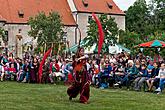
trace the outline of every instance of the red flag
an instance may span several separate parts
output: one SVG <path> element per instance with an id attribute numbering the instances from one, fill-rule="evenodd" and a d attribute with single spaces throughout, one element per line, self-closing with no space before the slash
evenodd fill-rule
<path id="1" fill-rule="evenodd" d="M 42 68 L 44 64 L 45 61 L 51 52 L 52 48 L 50 48 L 44 55 L 44 56 L 40 64 L 38 76 L 38 82 L 41 83 L 42 73 Z"/>
<path id="2" fill-rule="evenodd" d="M 92 13 L 92 15 L 96 22 L 98 26 L 99 35 L 98 48 L 98 56 L 99 56 L 103 45 L 104 39 L 104 34 L 101 23 L 94 13 Z"/>

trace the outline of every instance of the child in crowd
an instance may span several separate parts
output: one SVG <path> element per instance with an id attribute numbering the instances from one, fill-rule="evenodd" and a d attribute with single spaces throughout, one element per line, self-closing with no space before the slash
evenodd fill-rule
<path id="1" fill-rule="evenodd" d="M 10 68 L 8 70 L 10 77 L 10 78 L 14 77 L 14 81 L 16 81 L 16 69 L 14 68 L 14 64 L 12 63 Z"/>

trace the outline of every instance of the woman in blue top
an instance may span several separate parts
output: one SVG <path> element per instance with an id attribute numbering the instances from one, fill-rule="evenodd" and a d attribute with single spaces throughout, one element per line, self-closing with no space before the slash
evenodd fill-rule
<path id="1" fill-rule="evenodd" d="M 159 82 L 159 78 L 156 78 L 157 75 L 158 77 L 159 70 L 158 63 L 154 62 L 153 67 L 154 65 L 154 67 L 151 72 L 151 77 L 146 81 L 148 86 L 148 92 L 151 92 L 154 85 L 155 86 L 157 86 Z M 158 87 L 156 87 L 156 88 L 157 88 Z"/>

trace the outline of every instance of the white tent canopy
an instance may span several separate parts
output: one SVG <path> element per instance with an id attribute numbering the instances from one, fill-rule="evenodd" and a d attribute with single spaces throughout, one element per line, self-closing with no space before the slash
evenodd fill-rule
<path id="1" fill-rule="evenodd" d="M 109 53 L 112 54 L 117 54 L 122 52 L 125 51 L 129 53 L 130 53 L 130 50 L 126 48 L 121 45 L 116 44 L 113 46 L 109 46 Z M 96 44 L 93 45 L 93 46 L 86 48 L 85 47 L 85 52 L 86 54 L 90 54 L 94 53 L 94 51 L 96 48 Z"/>

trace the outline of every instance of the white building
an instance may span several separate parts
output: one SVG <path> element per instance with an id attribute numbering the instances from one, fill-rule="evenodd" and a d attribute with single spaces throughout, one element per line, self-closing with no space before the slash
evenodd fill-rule
<path id="1" fill-rule="evenodd" d="M 7 45 L 9 50 L 14 52 L 18 57 L 22 57 L 22 45 L 26 44 L 27 43 L 31 43 L 36 46 L 36 40 L 35 40 L 27 34 L 31 27 L 27 24 L 29 17 L 32 17 L 36 15 L 40 12 L 44 12 L 47 14 L 51 11 L 55 11 L 59 13 L 61 15 L 63 24 L 64 24 L 64 31 L 65 31 L 67 35 L 67 40 L 69 41 L 70 47 L 79 41 L 79 33 L 77 27 L 79 27 L 81 31 L 82 35 L 82 39 L 83 38 L 87 36 L 87 30 L 88 20 L 91 19 L 91 13 L 94 12 L 99 15 L 100 14 L 106 13 L 115 18 L 116 23 L 117 23 L 119 28 L 125 30 L 125 15 L 116 5 L 113 1 L 114 0 L 0 0 L 0 27 L 3 27 L 6 31 L 8 35 L 8 45 Z"/>
<path id="2" fill-rule="evenodd" d="M 72 13 L 77 24 L 81 31 L 82 37 L 83 38 L 87 36 L 87 26 L 89 25 L 88 21 L 92 18 L 92 12 L 93 12 L 99 16 L 100 14 L 104 14 L 105 13 L 114 18 L 117 24 L 119 29 L 125 30 L 125 13 L 115 4 L 113 0 L 68 0 L 69 5 L 71 9 Z M 76 36 L 75 34 L 76 42 L 77 43 L 78 41 L 80 36 L 78 30 L 76 30 Z M 77 39 L 76 37 L 77 35 Z"/>
<path id="3" fill-rule="evenodd" d="M 74 41 L 75 31 L 76 24 L 71 12 L 70 8 L 67 2 L 67 0 L 0 0 L 0 27 L 3 27 L 8 33 L 8 46 L 9 50 L 14 50 L 14 51 L 18 57 L 22 57 L 22 45 L 26 44 L 27 43 L 31 43 L 35 46 L 36 42 L 32 37 L 28 36 L 28 31 L 30 30 L 30 26 L 27 24 L 29 17 L 32 17 L 36 15 L 40 12 L 44 12 L 47 14 L 52 11 L 56 11 L 57 12 L 61 15 L 63 24 L 64 24 L 64 30 L 67 34 L 67 40 L 69 40 L 71 45 L 72 44 L 76 41 Z"/>

